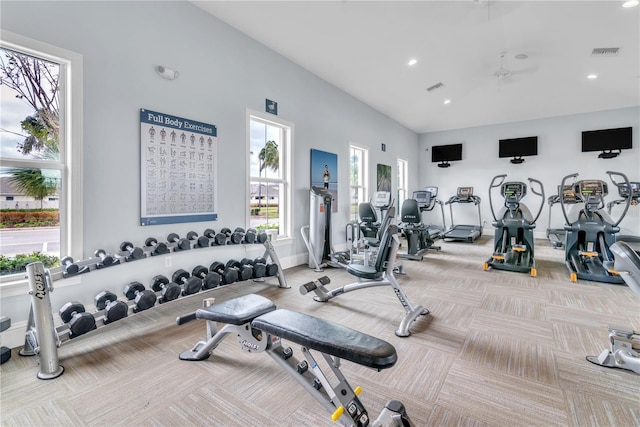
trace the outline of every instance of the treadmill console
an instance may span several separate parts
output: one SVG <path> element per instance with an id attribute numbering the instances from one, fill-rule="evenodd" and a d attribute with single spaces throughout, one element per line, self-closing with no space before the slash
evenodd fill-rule
<path id="1" fill-rule="evenodd" d="M 518 203 L 526 194 L 527 190 L 527 186 L 522 182 L 507 182 L 501 185 L 501 194 L 505 199 L 505 204 Z"/>
<path id="2" fill-rule="evenodd" d="M 374 193 L 374 196 L 372 202 L 373 206 L 379 209 L 382 208 L 384 209 L 389 207 L 391 203 L 391 193 L 387 191 L 378 191 Z"/>
<path id="3" fill-rule="evenodd" d="M 430 187 L 425 187 L 425 191 L 429 192 L 431 196 L 431 198 L 436 198 L 438 194 L 438 187 L 434 186 L 428 186 Z"/>
<path id="4" fill-rule="evenodd" d="M 458 187 L 457 192 L 457 196 L 460 201 L 469 201 L 473 196 L 473 187 Z"/>
<path id="5" fill-rule="evenodd" d="M 557 188 L 558 193 L 558 197 L 562 196 L 563 203 L 567 204 L 571 204 L 576 203 L 578 202 L 574 189 L 575 188 L 571 185 L 564 185 L 564 187 L 561 191 L 561 187 L 559 184 Z"/>
<path id="6" fill-rule="evenodd" d="M 630 182 L 631 194 L 632 199 L 637 201 L 640 197 L 640 182 Z M 625 182 L 618 185 L 618 189 L 620 197 L 626 198 L 630 195 L 629 189 Z"/>

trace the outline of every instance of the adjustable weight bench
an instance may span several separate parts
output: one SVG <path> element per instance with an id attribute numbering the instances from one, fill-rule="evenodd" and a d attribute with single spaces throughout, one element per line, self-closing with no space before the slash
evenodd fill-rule
<path id="1" fill-rule="evenodd" d="M 357 282 L 330 290 L 325 287 L 330 281 L 329 277 L 324 276 L 317 280 L 302 285 L 299 289 L 302 295 L 312 291 L 316 294 L 314 301 L 325 302 L 341 294 L 365 288 L 390 285 L 393 289 L 395 294 L 405 310 L 405 314 L 395 334 L 400 337 L 406 337 L 410 335 L 409 326 L 421 315 L 425 315 L 430 312 L 420 305 L 414 306 L 410 303 L 406 294 L 396 279 L 394 272 L 394 264 L 400 243 L 397 235 L 398 231 L 397 226 L 389 223 L 384 230 L 374 266 L 351 264 L 345 270 L 350 274 L 357 277 Z M 395 208 L 390 208 L 388 215 L 393 218 Z"/>
<path id="2" fill-rule="evenodd" d="M 203 360 L 209 357 L 211 351 L 230 333 L 236 333 L 242 349 L 251 353 L 266 352 L 274 360 L 325 408 L 332 414 L 331 419 L 345 426 L 369 426 L 370 422 L 368 413 L 358 396 L 362 389 L 358 386 L 354 391 L 339 369 L 341 358 L 379 371 L 393 366 L 397 360 L 396 349 L 387 342 L 344 326 L 309 315 L 285 309 L 277 309 L 272 301 L 258 295 L 250 294 L 206 307 L 176 319 L 177 325 L 198 319 L 207 320 L 207 342 L 198 342 L 192 349 L 179 354 L 181 360 Z M 410 421 L 402 403 L 398 401 L 389 401 L 371 426 L 411 426 Z M 291 347 L 283 347 L 282 339 L 301 346 L 302 359 L 298 360 L 293 354 Z M 216 321 L 226 325 L 217 331 Z M 323 358 L 317 358 L 312 353 L 318 352 Z M 332 373 L 327 377 L 323 370 Z"/>

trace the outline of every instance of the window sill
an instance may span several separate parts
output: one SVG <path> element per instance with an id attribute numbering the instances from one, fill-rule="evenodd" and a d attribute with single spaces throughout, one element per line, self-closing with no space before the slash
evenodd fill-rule
<path id="1" fill-rule="evenodd" d="M 13 280 L 9 280 L 0 284 L 0 298 L 6 298 L 24 295 L 29 293 L 29 285 L 27 275 L 17 277 Z M 57 288 L 77 285 L 81 283 L 81 280 L 79 276 L 74 276 L 69 278 L 55 281 L 53 285 L 54 290 Z"/>

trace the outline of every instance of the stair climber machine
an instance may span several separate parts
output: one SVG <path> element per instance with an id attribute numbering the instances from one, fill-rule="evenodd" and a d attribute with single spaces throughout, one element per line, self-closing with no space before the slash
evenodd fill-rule
<path id="1" fill-rule="evenodd" d="M 623 183 L 616 183 L 620 198 L 607 204 L 607 211 L 611 216 L 612 207 L 620 204 L 624 204 L 629 197 L 631 198 L 631 206 L 637 206 L 640 202 L 640 182 L 630 182 L 630 189 Z M 634 250 L 640 254 L 640 236 L 635 235 L 621 234 L 620 233 L 616 235 L 616 241 L 624 241 Z"/>
<path id="2" fill-rule="evenodd" d="M 564 203 L 569 205 L 572 204 L 579 203 L 579 201 L 576 197 L 572 185 L 567 185 L 561 192 L 561 187 L 558 185 L 558 194 L 550 196 L 548 199 L 549 211 L 548 227 L 546 233 L 548 238 L 554 249 L 559 249 L 564 247 L 566 232 L 565 228 L 551 228 L 552 206 L 556 204 L 560 203 L 560 197 L 563 197 Z"/>
<path id="3" fill-rule="evenodd" d="M 564 177 L 561 184 L 563 188 L 568 181 L 573 179 L 574 193 L 581 203 L 575 204 L 568 210 L 565 203 L 561 201 L 561 207 L 566 223 L 565 263 L 570 273 L 571 282 L 575 282 L 579 279 L 616 284 L 624 284 L 624 280 L 620 276 L 614 267 L 615 258 L 610 248 L 615 242 L 617 234 L 620 230 L 618 226 L 626 214 L 632 199 L 627 199 L 625 209 L 615 223 L 606 211 L 604 199 L 608 194 L 608 184 L 601 180 L 576 180 L 578 173 Z M 626 175 L 619 172 L 606 171 L 610 178 L 615 185 L 615 176 L 622 178 L 629 188 L 630 184 Z"/>
<path id="4" fill-rule="evenodd" d="M 456 195 L 451 197 L 445 204 L 449 205 L 450 209 L 451 227 L 443 234 L 443 240 L 461 241 L 469 243 L 473 243 L 478 238 L 482 235 L 483 225 L 481 217 L 480 204 L 481 200 L 480 197 L 473 195 L 473 187 L 458 187 Z M 478 225 L 454 225 L 452 204 L 468 204 L 473 203 L 477 208 L 479 221 Z"/>
<path id="5" fill-rule="evenodd" d="M 407 253 L 398 253 L 397 258 L 421 261 L 424 253 L 431 249 L 440 250 L 440 246 L 434 246 L 435 240 L 442 237 L 442 231 L 428 226 L 422 222 L 422 212 L 432 210 L 436 202 L 431 200 L 431 191 L 414 191 L 411 199 L 406 199 L 402 205 L 401 214 L 402 230 L 407 240 Z"/>
<path id="6" fill-rule="evenodd" d="M 301 229 L 301 234 L 309 253 L 308 268 L 313 268 L 317 272 L 322 272 L 324 267 L 346 268 L 349 262 L 349 252 L 336 252 L 333 248 L 331 241 L 332 233 L 332 204 L 334 200 L 332 193 L 328 189 L 317 187 L 311 187 L 310 192 L 310 225 L 303 226 Z"/>
<path id="7" fill-rule="evenodd" d="M 507 175 L 494 176 L 489 189 L 489 202 L 494 221 L 492 225 L 496 228 L 494 238 L 494 254 L 482 265 L 485 271 L 491 268 L 516 272 L 530 273 L 531 277 L 536 277 L 537 273 L 534 255 L 534 241 L 533 230 L 545 204 L 544 188 L 541 182 L 532 178 L 528 178 L 533 193 L 541 198 L 539 210 L 534 218 L 529 209 L 522 201 L 527 194 L 527 186 L 524 182 L 504 181 Z M 504 206 L 496 216 L 492 201 L 492 190 L 500 186 L 500 192 L 504 200 Z"/>
<path id="8" fill-rule="evenodd" d="M 368 264 L 368 260 L 375 259 L 381 236 L 381 230 L 385 230 L 388 223 L 391 219 L 385 214 L 393 204 L 394 202 L 391 198 L 391 193 L 387 191 L 379 191 L 374 193 L 373 199 L 368 202 L 360 203 L 358 207 L 359 221 L 356 225 L 352 222 L 347 225 L 347 238 L 348 248 L 351 254 L 351 262 Z M 349 245 L 350 240 L 356 243 Z M 359 234 L 360 237 L 355 237 Z"/>

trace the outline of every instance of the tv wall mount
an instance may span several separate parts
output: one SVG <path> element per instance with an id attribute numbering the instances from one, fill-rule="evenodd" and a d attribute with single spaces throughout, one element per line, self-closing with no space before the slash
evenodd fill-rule
<path id="1" fill-rule="evenodd" d="M 447 161 L 443 161 L 439 163 L 438 164 L 437 166 L 441 168 L 447 168 L 451 166 L 451 164 Z"/>
<path id="2" fill-rule="evenodd" d="M 509 161 L 513 164 L 520 164 L 524 162 L 526 160 L 521 157 L 523 156 L 515 156 Z"/>
<path id="3" fill-rule="evenodd" d="M 622 150 L 618 149 L 619 150 L 603 150 L 598 156 L 598 158 L 607 159 L 615 158 L 616 157 L 621 154 Z"/>

